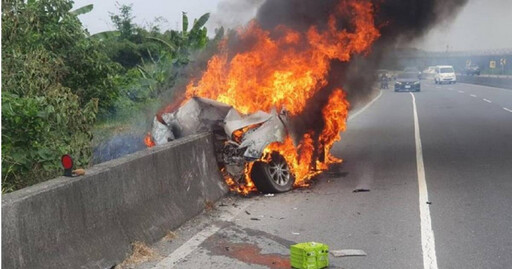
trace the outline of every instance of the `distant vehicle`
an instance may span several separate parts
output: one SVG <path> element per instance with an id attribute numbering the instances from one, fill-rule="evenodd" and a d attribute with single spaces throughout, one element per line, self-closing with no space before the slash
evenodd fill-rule
<path id="1" fill-rule="evenodd" d="M 436 84 L 441 84 L 445 83 L 450 84 L 455 84 L 457 80 L 453 66 L 450 66 L 447 65 L 443 66 L 436 66 L 435 71 L 434 80 Z"/>
<path id="2" fill-rule="evenodd" d="M 423 70 L 422 74 L 422 78 L 425 79 L 433 79 L 435 75 L 435 66 L 429 66 L 429 67 L 424 70 Z"/>
<path id="3" fill-rule="evenodd" d="M 419 92 L 421 89 L 420 80 L 419 80 L 417 72 L 401 72 L 403 73 L 399 73 L 395 81 L 394 90 L 395 92 L 404 91 L 412 91 Z"/>
<path id="4" fill-rule="evenodd" d="M 389 82 L 391 79 L 391 77 L 386 73 L 388 72 L 381 72 L 379 76 L 380 86 L 381 89 L 389 89 Z"/>
<path id="5" fill-rule="evenodd" d="M 405 68 L 403 72 L 406 73 L 416 73 L 419 80 L 420 79 L 422 78 L 422 72 L 421 72 L 415 67 L 409 67 Z"/>
<path id="6" fill-rule="evenodd" d="M 480 68 L 479 66 L 475 64 L 472 64 L 468 66 L 467 65 L 464 71 L 464 74 L 469 75 L 480 75 Z"/>

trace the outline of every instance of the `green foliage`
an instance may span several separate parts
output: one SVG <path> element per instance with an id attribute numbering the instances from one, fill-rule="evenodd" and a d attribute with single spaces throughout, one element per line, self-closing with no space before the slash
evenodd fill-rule
<path id="1" fill-rule="evenodd" d="M 80 103 L 84 106 L 91 98 L 98 98 L 100 108 L 107 108 L 112 105 L 118 95 L 118 90 L 113 83 L 113 77 L 118 71 L 118 65 L 112 62 L 103 51 L 103 46 L 98 42 L 87 38 L 87 33 L 82 27 L 80 22 L 75 15 L 71 12 L 72 2 L 68 0 L 40 0 L 26 4 L 22 1 L 4 1 L 2 7 L 2 35 L 3 67 L 8 72 L 2 72 L 3 80 L 8 79 L 10 84 L 13 76 L 19 75 L 16 71 L 24 64 L 20 59 L 31 53 L 45 53 L 47 60 L 61 63 L 58 70 L 53 71 L 59 76 L 53 78 L 64 86 L 70 88 L 72 92 L 78 95 Z"/>
<path id="2" fill-rule="evenodd" d="M 41 181 L 59 174 L 61 170 L 60 163 L 60 157 L 64 154 L 71 154 L 79 168 L 87 165 L 91 157 L 90 142 L 92 138 L 91 131 L 97 110 L 97 100 L 92 100 L 83 107 L 79 104 L 77 96 L 64 87 L 57 87 L 48 91 L 46 95 L 42 96 L 21 97 L 9 92 L 3 92 L 2 97 L 2 187 L 4 191 L 12 191 Z"/>
<path id="3" fill-rule="evenodd" d="M 76 16 L 88 13 L 92 11 L 93 9 L 93 4 L 89 4 L 89 5 L 84 6 L 76 9 L 72 11 L 71 10 L 71 14 L 76 15 Z"/>
<path id="4" fill-rule="evenodd" d="M 190 54 L 206 47 L 208 41 L 207 30 L 204 26 L 209 18 L 208 13 L 195 20 L 190 29 L 187 14 L 183 13 L 182 31 L 170 30 L 162 33 L 158 24 L 154 24 L 148 30 L 133 23 L 132 7 L 124 5 L 119 8 L 118 14 L 111 14 L 112 21 L 116 27 L 116 31 L 102 32 L 91 37 L 104 43 L 110 58 L 123 66 L 127 71 L 116 80 L 120 89 L 120 95 L 113 109 L 101 115 L 101 119 L 110 118 L 116 115 L 126 116 L 125 111 L 133 111 L 142 104 L 154 103 L 155 99 L 161 94 L 163 90 L 171 88 L 174 84 L 179 70 L 190 62 Z"/>
<path id="5" fill-rule="evenodd" d="M 67 0 L 41 0 L 37 1 L 2 1 L 2 191 L 11 191 L 52 177 L 60 173 L 60 155 L 71 154 L 79 166 L 87 165 L 91 157 L 91 129 L 95 121 L 99 106 L 104 109 L 112 106 L 118 97 L 118 89 L 114 83 L 119 67 L 109 59 L 99 41 L 89 39 L 76 16 L 88 12 L 89 6 L 71 12 L 72 2 Z"/>
<path id="6" fill-rule="evenodd" d="M 120 14 L 109 13 L 111 20 L 114 24 L 117 30 L 120 34 L 120 39 L 130 39 L 135 31 L 135 26 L 133 23 L 133 19 L 135 18 L 132 14 L 132 4 L 128 5 L 123 5 L 119 7 Z"/>
<path id="7" fill-rule="evenodd" d="M 187 15 L 183 13 L 183 31 L 171 30 L 163 32 L 158 24 L 147 29 L 134 24 L 131 5 L 120 6 L 118 14 L 110 14 L 116 30 L 91 35 L 83 28 L 77 16 L 91 11 L 94 6 L 88 5 L 72 10 L 72 0 L 2 0 L 2 191 L 12 191 L 42 181 L 60 174 L 60 155 L 71 154 L 77 166 L 86 167 L 91 159 L 92 128 L 103 123 L 96 122 L 97 115 L 104 122 L 116 122 L 123 117 L 148 108 L 156 110 L 162 91 L 170 88 L 174 85 L 179 73 L 191 60 L 191 54 L 204 48 L 208 43 L 206 24 L 210 14 L 203 15 L 190 25 Z M 221 38 L 224 32 L 222 28 L 217 32 L 214 43 Z"/>
<path id="8" fill-rule="evenodd" d="M 123 5 L 119 7 L 118 14 L 111 13 L 110 17 L 117 30 L 99 33 L 92 36 L 93 39 L 102 40 L 106 45 L 108 53 L 111 59 L 119 63 L 124 67 L 128 69 L 133 68 L 151 60 L 151 58 L 162 58 L 166 57 L 172 60 L 177 65 L 186 65 L 190 61 L 189 56 L 192 51 L 203 49 L 208 42 L 207 30 L 204 26 L 210 17 L 209 13 L 204 14 L 200 18 L 195 20 L 189 31 L 189 20 L 185 12 L 183 12 L 182 19 L 182 31 L 171 30 L 163 33 L 160 32 L 160 27 L 154 26 L 149 29 L 145 29 L 133 23 L 132 5 Z"/>

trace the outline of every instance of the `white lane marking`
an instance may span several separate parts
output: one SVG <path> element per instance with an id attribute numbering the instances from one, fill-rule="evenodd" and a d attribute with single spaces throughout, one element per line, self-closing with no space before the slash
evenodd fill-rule
<path id="1" fill-rule="evenodd" d="M 472 97 L 475 97 L 476 99 L 477 95 L 473 94 L 469 95 Z"/>
<path id="2" fill-rule="evenodd" d="M 419 197 L 421 235 L 423 258 L 424 269 L 438 269 L 436 254 L 434 233 L 432 227 L 429 205 L 426 203 L 429 201 L 428 197 L 428 193 L 425 175 L 425 171 L 422 152 L 422 148 L 419 125 L 416 103 L 414 94 L 410 93 L 412 97 L 414 118 L 414 126 L 416 150 L 417 170 L 418 175 Z"/>
<path id="3" fill-rule="evenodd" d="M 201 231 L 195 235 L 178 248 L 172 253 L 157 264 L 152 268 L 163 269 L 167 269 L 172 268 L 175 266 L 183 259 L 198 248 L 205 240 L 220 230 L 221 228 L 219 225 L 212 224 Z M 218 219 L 218 220 L 226 222 L 232 221 L 235 217 L 245 210 L 252 202 L 247 201 L 245 204 L 222 213 Z"/>
<path id="4" fill-rule="evenodd" d="M 505 107 L 503 107 L 503 109 L 509 112 L 512 112 L 512 109 L 509 109 Z"/>
<path id="5" fill-rule="evenodd" d="M 464 91 L 459 90 L 458 92 L 460 93 L 464 93 Z"/>
<path id="6" fill-rule="evenodd" d="M 348 119 L 348 120 L 352 120 L 367 109 L 369 107 L 376 101 L 381 97 L 383 91 L 382 90 L 378 93 L 380 94 L 367 104 L 361 109 L 355 113 L 349 116 Z"/>
<path id="7" fill-rule="evenodd" d="M 484 98 L 483 101 L 484 101 L 488 103 L 492 103 L 493 102 L 489 100 Z"/>

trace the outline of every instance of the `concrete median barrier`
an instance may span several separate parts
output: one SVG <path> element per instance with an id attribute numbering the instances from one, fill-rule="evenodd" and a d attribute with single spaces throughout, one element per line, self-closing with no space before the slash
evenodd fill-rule
<path id="1" fill-rule="evenodd" d="M 215 201 L 226 194 L 228 190 L 218 170 L 211 134 L 199 134 L 98 165 L 88 170 L 85 176 L 71 178 L 61 177 L 2 196 L 2 268 L 110 268 L 123 260 L 131 251 L 131 242 L 138 241 L 152 243 L 163 237 L 167 231 L 174 229 L 203 210 L 206 202 Z"/>
<path id="2" fill-rule="evenodd" d="M 512 78 L 510 77 L 504 77 L 482 76 L 475 76 L 457 75 L 457 81 L 463 83 L 474 84 L 493 87 L 509 89 L 512 89 Z"/>

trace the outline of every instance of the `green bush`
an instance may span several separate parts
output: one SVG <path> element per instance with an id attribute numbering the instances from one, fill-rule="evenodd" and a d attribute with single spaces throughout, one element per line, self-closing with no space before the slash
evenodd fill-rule
<path id="1" fill-rule="evenodd" d="M 63 154 L 70 154 L 74 159 L 78 167 L 83 167 L 87 165 L 91 157 L 90 143 L 92 136 L 90 131 L 95 119 L 97 108 L 97 99 L 92 100 L 82 108 L 76 96 L 64 87 L 57 87 L 48 91 L 45 96 L 22 97 L 12 93 L 4 92 L 2 98 L 2 191 L 10 191 L 30 185 L 58 175 L 61 171 L 60 158 Z"/>
<path id="2" fill-rule="evenodd" d="M 118 96 L 118 89 L 114 83 L 114 77 L 119 71 L 119 65 L 111 61 L 104 51 L 104 45 L 96 40 L 88 38 L 88 33 L 82 26 L 76 15 L 71 12 L 72 1 L 66 0 L 58 0 L 18 1 L 2 1 L 2 60 L 3 68 L 2 72 L 3 80 L 7 77 L 10 84 L 15 76 L 21 76 L 23 80 L 34 81 L 35 77 L 30 74 L 18 72 L 20 67 L 27 69 L 23 67 L 25 59 L 30 59 L 29 55 L 41 56 L 38 61 L 31 62 L 36 66 L 40 64 L 48 67 L 49 62 L 56 65 L 56 70 L 47 70 L 48 79 L 48 83 L 59 83 L 68 88 L 78 96 L 80 102 L 83 106 L 92 98 L 98 98 L 100 107 L 105 109 L 111 106 Z M 20 81 L 21 87 L 10 87 L 10 91 L 23 91 L 25 86 Z M 30 70 L 37 73 L 36 67 Z M 51 69 L 55 68 L 50 64 Z"/>
<path id="3" fill-rule="evenodd" d="M 104 109 L 111 107 L 118 97 L 118 89 L 113 82 L 119 66 L 112 62 L 104 52 L 102 45 L 97 41 L 89 39 L 87 33 L 82 27 L 75 14 L 71 12 L 72 2 L 65 0 L 31 0 L 27 1 L 2 1 L 2 192 L 11 191 L 54 177 L 61 172 L 60 157 L 64 154 L 71 154 L 77 166 L 87 166 L 91 158 L 91 130 L 96 118 L 98 106 Z"/>

